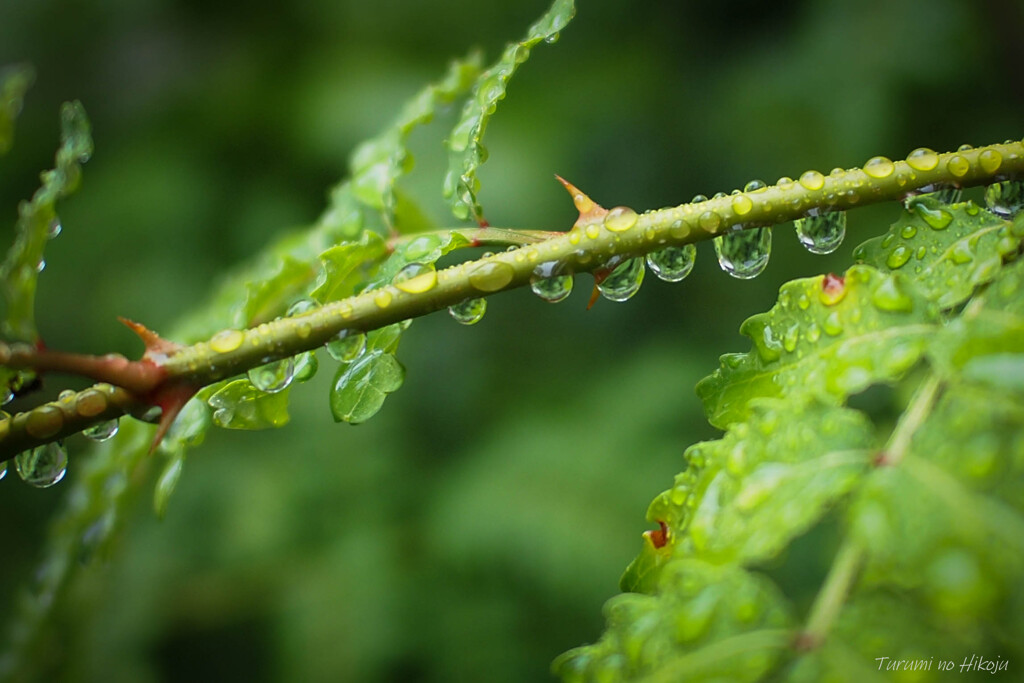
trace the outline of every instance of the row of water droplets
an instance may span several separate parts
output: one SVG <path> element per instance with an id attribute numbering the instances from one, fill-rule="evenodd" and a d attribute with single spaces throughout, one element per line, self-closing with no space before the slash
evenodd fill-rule
<path id="1" fill-rule="evenodd" d="M 62 392 L 55 403 L 45 404 L 33 410 L 26 421 L 26 431 L 38 438 L 45 438 L 59 431 L 63 425 L 65 408 L 86 415 L 95 411 L 95 415 L 107 407 L 101 390 L 89 389 L 80 395 L 70 389 Z M 23 481 L 38 488 L 44 488 L 54 485 L 63 479 L 67 470 L 68 458 L 67 449 L 63 441 L 58 440 L 29 449 L 15 456 L 12 460 L 16 472 Z M 116 418 L 93 425 L 82 432 L 85 437 L 93 441 L 100 442 L 110 439 L 118 432 L 120 421 Z M 7 476 L 8 462 L 0 463 L 0 480 Z M 10 419 L 10 415 L 0 409 L 0 419 Z"/>

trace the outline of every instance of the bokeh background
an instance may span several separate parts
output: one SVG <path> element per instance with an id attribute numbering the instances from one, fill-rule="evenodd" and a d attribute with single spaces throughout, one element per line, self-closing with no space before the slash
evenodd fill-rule
<path id="1" fill-rule="evenodd" d="M 649 277 L 638 295 L 624 305 L 604 301 L 585 312 L 589 281 L 580 276 L 574 296 L 553 307 L 522 291 L 495 296 L 482 323 L 465 329 L 440 312 L 414 323 L 398 355 L 409 371 L 405 385 L 367 425 L 334 425 L 326 398 L 334 363 L 322 355 L 320 376 L 292 392 L 291 424 L 269 433 L 217 431 L 191 456 L 163 522 L 151 510 L 152 477 L 138 481 L 137 507 L 110 552 L 83 565 L 43 644 L 44 671 L 68 681 L 546 681 L 552 657 L 601 634 L 601 606 L 641 543 L 646 505 L 682 467 L 685 446 L 712 437 L 692 388 L 724 352 L 749 348 L 736 332 L 741 320 L 770 306 L 782 281 L 845 268 L 853 245 L 883 230 L 898 209 L 890 205 L 853 211 L 846 245 L 829 258 L 803 253 L 789 225 L 776 228 L 772 263 L 756 281 L 736 281 L 719 271 L 709 244 L 701 249 L 694 274 L 676 286 Z M 28 61 L 38 70 L 11 153 L 0 161 L 0 237 L 9 244 L 17 202 L 30 196 L 57 146 L 59 102 L 80 98 L 93 121 L 96 150 L 79 193 L 62 206 L 64 234 L 49 246 L 37 304 L 40 329 L 51 348 L 139 355 L 139 344 L 114 316 L 138 319 L 160 332 L 202 303 L 226 269 L 254 255 L 280 231 L 313 222 L 356 143 L 376 133 L 420 86 L 440 76 L 449 60 L 479 46 L 491 59 L 545 10 L 546 1 L 256 0 L 243 4 L 221 0 L 6 0 L 0 3 L 0 64 Z M 943 150 L 1021 137 L 1024 106 L 1024 4 L 1017 0 L 846 0 L 678 2 L 579 1 L 577 17 L 554 46 L 541 45 L 516 77 L 488 131 L 482 200 L 492 225 L 566 230 L 575 214 L 553 173 L 569 178 L 602 204 L 653 208 L 805 170 L 857 165 L 876 153 L 898 158 L 921 144 Z M 10 475 L 0 485 L 0 617 L 10 616 L 16 593 L 33 572 L 48 525 L 68 486 L 34 491 Z M 445 135 L 456 110 L 412 136 L 418 168 L 402 183 L 441 225 L 454 224 L 440 197 Z M 90 448 L 74 438 L 69 479 Z"/>

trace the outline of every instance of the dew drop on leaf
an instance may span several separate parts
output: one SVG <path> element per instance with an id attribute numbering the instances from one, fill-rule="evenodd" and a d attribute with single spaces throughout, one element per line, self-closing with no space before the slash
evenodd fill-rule
<path id="1" fill-rule="evenodd" d="M 597 286 L 602 296 L 612 301 L 623 302 L 635 295 L 640 288 L 644 278 L 645 268 L 643 259 L 639 257 L 627 260 L 619 265 L 601 282 Z"/>
<path id="2" fill-rule="evenodd" d="M 560 274 L 558 262 L 554 261 L 548 261 L 535 267 L 531 274 L 530 283 L 531 291 L 540 298 L 550 303 L 557 303 L 567 298 L 573 289 L 574 281 L 572 273 Z"/>
<path id="3" fill-rule="evenodd" d="M 249 380 L 257 389 L 266 393 L 277 393 L 288 387 L 295 377 L 295 361 L 293 357 L 288 357 L 250 369 L 247 374 Z"/>
<path id="4" fill-rule="evenodd" d="M 65 476 L 68 460 L 66 451 L 61 442 L 51 442 L 24 452 L 15 457 L 15 467 L 21 479 L 32 486 L 39 488 L 45 488 L 56 484 Z"/>
<path id="5" fill-rule="evenodd" d="M 668 282 L 677 282 L 682 280 L 691 272 L 695 262 L 696 248 L 692 243 L 678 247 L 673 246 L 648 254 L 646 258 L 647 267 L 660 279 Z"/>
<path id="6" fill-rule="evenodd" d="M 911 256 L 912 252 L 907 246 L 900 244 L 890 253 L 886 260 L 886 264 L 889 268 L 894 269 L 900 268 L 907 263 Z"/>
<path id="7" fill-rule="evenodd" d="M 83 435 L 91 440 L 98 442 L 106 441 L 117 434 L 119 427 L 119 420 L 117 418 L 100 423 L 83 430 Z"/>
<path id="8" fill-rule="evenodd" d="M 732 233 L 715 238 L 714 242 L 716 254 L 720 265 L 723 270 L 734 277 L 741 279 L 750 279 L 760 274 L 768 264 L 771 248 L 771 231 L 767 228 L 756 228 Z"/>
<path id="9" fill-rule="evenodd" d="M 343 330 L 334 338 L 325 345 L 328 354 L 337 361 L 344 362 L 350 362 L 354 360 L 362 354 L 366 346 L 366 335 L 362 332 L 350 330 Z"/>
<path id="10" fill-rule="evenodd" d="M 796 219 L 794 223 L 798 239 L 807 250 L 815 254 L 826 254 L 831 253 L 839 247 L 845 236 L 847 219 L 844 210 Z"/>
<path id="11" fill-rule="evenodd" d="M 459 303 L 449 307 L 449 312 L 453 319 L 464 325 L 472 325 L 480 321 L 484 316 L 486 312 L 487 301 L 483 298 L 469 298 Z"/>
<path id="12" fill-rule="evenodd" d="M 943 230 L 949 226 L 953 219 L 953 217 L 951 213 L 943 209 L 930 206 L 923 202 L 912 199 L 908 202 L 908 208 L 918 215 L 919 217 L 933 229 L 938 230 Z"/>

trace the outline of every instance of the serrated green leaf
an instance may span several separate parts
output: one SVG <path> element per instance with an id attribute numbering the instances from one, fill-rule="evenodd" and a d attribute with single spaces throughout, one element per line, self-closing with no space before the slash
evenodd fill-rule
<path id="1" fill-rule="evenodd" d="M 1020 248 L 1020 235 L 1014 235 L 1007 222 L 971 202 L 947 205 L 930 196 L 921 196 L 907 200 L 908 207 L 886 233 L 859 246 L 854 253 L 855 259 L 884 270 L 897 270 L 913 280 L 919 291 L 944 309 L 955 307 L 970 297 L 976 288 L 992 280 L 1000 268 L 1002 260 Z"/>
<path id="2" fill-rule="evenodd" d="M 426 87 L 407 103 L 393 125 L 380 135 L 361 144 L 354 152 L 350 163 L 353 195 L 359 202 L 382 213 L 386 227 L 410 233 L 414 226 L 404 225 L 396 221 L 396 203 L 395 184 L 398 178 L 412 169 L 413 159 L 406 146 L 408 136 L 415 127 L 430 122 L 437 108 L 450 103 L 471 86 L 480 69 L 480 54 L 474 53 L 464 60 L 452 62 L 444 79 Z"/>
<path id="3" fill-rule="evenodd" d="M 89 122 L 81 103 L 73 102 L 63 104 L 61 111 L 61 144 L 56 154 L 55 168 L 42 174 L 42 184 L 30 201 L 21 203 L 14 242 L 0 267 L 0 288 L 7 307 L 6 315 L 0 326 L 6 338 L 35 343 L 38 337 L 34 315 L 34 306 L 37 278 L 42 266 L 45 245 L 59 225 L 55 207 L 57 201 L 72 193 L 80 182 L 81 164 L 87 160 L 93 149 Z"/>
<path id="4" fill-rule="evenodd" d="M 387 249 L 384 240 L 375 233 L 366 230 L 357 241 L 345 242 L 330 248 L 320 254 L 322 269 L 317 287 L 311 292 L 311 296 L 318 301 L 324 303 L 353 295 L 361 283 L 366 279 L 365 270 L 367 266 L 383 257 Z"/>
<path id="5" fill-rule="evenodd" d="M 764 399 L 753 402 L 748 420 L 733 425 L 721 440 L 699 443 L 686 451 L 687 471 L 677 477 L 675 486 L 656 497 L 648 511 L 648 521 L 667 523 L 669 533 L 667 547 L 673 556 L 693 557 L 714 562 L 757 563 L 775 557 L 793 539 L 819 520 L 827 508 L 861 480 L 873 457 L 874 428 L 865 416 L 857 411 L 813 401 Z M 643 590 L 643 586 L 623 586 L 623 590 Z"/>
<path id="6" fill-rule="evenodd" d="M 487 153 L 482 141 L 487 124 L 497 107 L 497 103 L 505 97 L 508 83 L 519 66 L 528 59 L 532 48 L 543 40 L 553 41 L 575 15 L 574 0 L 555 0 L 550 8 L 529 30 L 523 40 L 509 44 L 498 61 L 479 76 L 470 99 L 466 102 L 460 118 L 449 136 L 449 165 L 444 182 L 443 195 L 449 199 L 455 217 L 462 220 L 471 216 L 479 222 L 482 218 L 482 208 L 476 199 L 479 188 L 477 170 L 486 159 Z"/>
<path id="7" fill-rule="evenodd" d="M 735 566 L 718 566 L 692 559 L 673 560 L 664 568 L 655 595 L 626 593 L 606 602 L 607 629 L 598 643 L 572 650 L 560 656 L 553 664 L 554 671 L 566 681 L 706 681 L 710 680 L 757 681 L 783 657 L 792 637 L 785 631 L 791 624 L 790 608 L 775 586 L 765 579 Z"/>
<path id="8" fill-rule="evenodd" d="M 12 146 L 14 131 L 14 122 L 21 110 L 24 96 L 30 86 L 34 78 L 33 70 L 27 65 L 14 65 L 0 69 L 0 154 L 5 154 Z"/>
<path id="9" fill-rule="evenodd" d="M 259 391 L 246 379 L 238 379 L 225 384 L 209 397 L 208 403 L 214 410 L 212 420 L 217 426 L 232 429 L 255 430 L 280 427 L 288 423 L 288 396 L 290 388 L 271 394 Z"/>
<path id="10" fill-rule="evenodd" d="M 277 273 L 264 279 L 255 280 L 247 284 L 247 294 L 243 307 L 244 326 L 248 327 L 272 320 L 287 306 L 288 302 L 298 297 L 307 287 L 315 272 L 309 263 L 297 260 L 290 255 L 286 255 L 278 263 Z"/>
<path id="11" fill-rule="evenodd" d="M 755 349 L 747 353 L 722 355 L 720 368 L 696 385 L 710 423 L 722 429 L 749 416 L 748 401 L 758 397 L 786 397 L 807 394 L 836 403 L 874 383 L 899 379 L 921 357 L 930 336 L 936 333 L 940 320 L 937 308 L 923 297 L 901 273 L 883 274 L 873 267 L 851 266 L 842 285 L 830 288 L 828 278 L 806 278 L 788 282 L 781 288 L 778 302 L 769 312 L 752 316 L 741 325 L 741 332 L 753 340 Z"/>
<path id="12" fill-rule="evenodd" d="M 376 348 L 369 350 L 351 363 L 341 366 L 335 378 L 330 397 L 331 410 L 335 420 L 357 424 L 365 421 L 378 412 L 388 394 L 399 389 L 404 381 L 405 370 L 391 353 Z"/>

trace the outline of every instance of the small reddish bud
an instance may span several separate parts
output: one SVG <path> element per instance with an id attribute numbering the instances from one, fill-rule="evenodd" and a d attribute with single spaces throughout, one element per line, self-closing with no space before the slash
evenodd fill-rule
<path id="1" fill-rule="evenodd" d="M 842 300 L 845 296 L 845 281 L 843 277 L 830 273 L 823 277 L 820 298 L 822 302 L 827 306 L 831 306 Z"/>
<path id="2" fill-rule="evenodd" d="M 644 535 L 651 543 L 655 549 L 659 549 L 667 545 L 669 538 L 669 529 L 664 521 L 658 520 L 659 529 L 646 531 Z"/>

